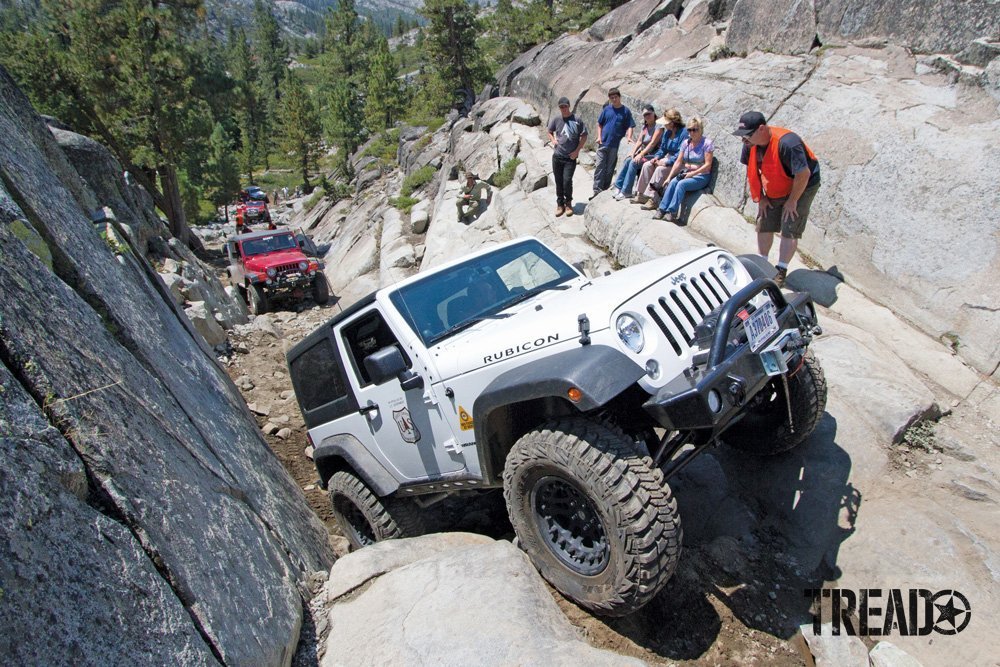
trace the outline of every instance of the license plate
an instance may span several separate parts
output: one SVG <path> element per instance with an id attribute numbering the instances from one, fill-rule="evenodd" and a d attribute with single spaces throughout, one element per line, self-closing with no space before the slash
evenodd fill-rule
<path id="1" fill-rule="evenodd" d="M 751 347 L 751 351 L 755 352 L 766 343 L 769 338 L 778 332 L 779 328 L 773 303 L 769 303 L 755 311 L 745 323 L 745 327 Z"/>

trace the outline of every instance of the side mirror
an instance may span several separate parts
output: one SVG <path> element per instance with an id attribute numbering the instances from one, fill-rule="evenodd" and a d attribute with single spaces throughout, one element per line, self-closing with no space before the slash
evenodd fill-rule
<path id="1" fill-rule="evenodd" d="M 373 383 L 377 385 L 383 384 L 394 377 L 398 378 L 404 391 L 424 387 L 423 377 L 407 369 L 405 361 L 399 349 L 395 345 L 385 347 L 364 358 L 364 365 Z"/>

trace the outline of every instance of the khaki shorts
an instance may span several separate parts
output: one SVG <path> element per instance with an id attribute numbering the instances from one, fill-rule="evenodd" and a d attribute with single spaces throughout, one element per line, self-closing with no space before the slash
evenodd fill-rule
<path id="1" fill-rule="evenodd" d="M 819 183 L 804 191 L 797 204 L 798 219 L 781 221 L 783 207 L 788 198 L 770 199 L 771 205 L 764 217 L 758 217 L 756 225 L 756 231 L 766 233 L 780 233 L 781 237 L 799 239 L 802 235 L 805 228 L 812 202 L 819 188 Z"/>

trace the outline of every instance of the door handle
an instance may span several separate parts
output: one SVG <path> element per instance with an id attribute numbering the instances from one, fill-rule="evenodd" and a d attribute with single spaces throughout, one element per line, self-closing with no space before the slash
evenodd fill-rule
<path id="1" fill-rule="evenodd" d="M 358 413 L 368 416 L 378 411 L 378 403 L 373 403 L 359 408 Z"/>

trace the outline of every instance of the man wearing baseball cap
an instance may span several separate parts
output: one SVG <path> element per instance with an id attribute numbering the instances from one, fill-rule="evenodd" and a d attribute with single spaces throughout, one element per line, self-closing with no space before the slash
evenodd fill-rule
<path id="1" fill-rule="evenodd" d="M 557 198 L 556 216 L 573 216 L 573 179 L 579 154 L 587 140 L 587 128 L 570 110 L 570 100 L 562 96 L 558 101 L 560 114 L 551 119 L 547 127 L 550 140 L 554 148 L 552 162 Z"/>
<path id="2" fill-rule="evenodd" d="M 820 165 L 814 153 L 796 133 L 784 128 L 767 125 L 765 117 L 758 111 L 743 113 L 733 134 L 743 140 L 741 162 L 747 166 L 747 177 L 751 198 L 759 204 L 756 226 L 759 254 L 767 258 L 773 243 L 773 235 L 780 232 L 779 259 L 776 265 L 778 272 L 774 282 L 784 288 L 788 264 L 794 255 L 806 224 L 810 208 L 820 184 Z"/>

